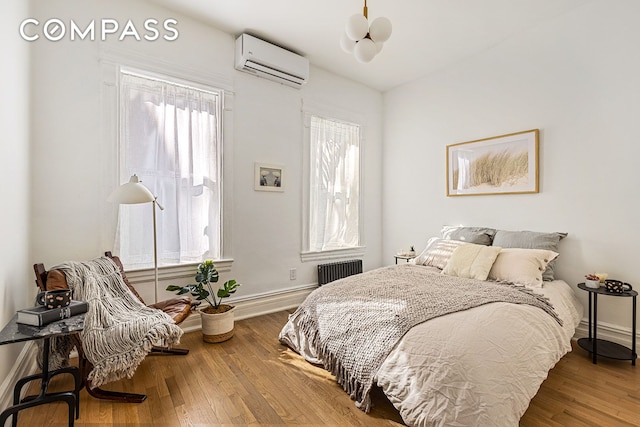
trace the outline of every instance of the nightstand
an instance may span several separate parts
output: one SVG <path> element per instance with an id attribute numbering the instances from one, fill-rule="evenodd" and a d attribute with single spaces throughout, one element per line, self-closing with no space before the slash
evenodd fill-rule
<path id="1" fill-rule="evenodd" d="M 402 260 L 406 260 L 406 262 L 408 262 L 416 257 L 416 255 L 411 256 L 401 255 L 394 255 L 395 259 L 395 264 L 398 264 L 398 260 L 400 259 Z"/>
<path id="2" fill-rule="evenodd" d="M 589 334 L 588 338 L 582 338 L 578 340 L 578 345 L 590 353 L 594 364 L 597 364 L 597 356 L 601 356 L 613 359 L 622 360 L 630 360 L 634 366 L 637 358 L 636 347 L 636 300 L 638 293 L 637 291 L 628 291 L 621 293 L 614 293 L 606 291 L 602 286 L 596 289 L 586 287 L 585 283 L 579 283 L 577 288 L 589 292 Z M 608 296 L 622 298 L 632 297 L 632 340 L 631 349 L 622 345 L 605 340 L 597 339 L 597 309 L 598 295 Z"/>

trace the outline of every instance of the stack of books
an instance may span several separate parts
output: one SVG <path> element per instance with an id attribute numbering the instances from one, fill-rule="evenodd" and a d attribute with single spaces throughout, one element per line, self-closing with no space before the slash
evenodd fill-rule
<path id="1" fill-rule="evenodd" d="M 35 307 L 22 309 L 17 311 L 17 322 L 23 324 L 40 327 L 56 321 L 62 320 L 73 316 L 87 312 L 88 308 L 88 302 L 82 301 L 72 300 L 68 306 L 60 308 L 49 309 L 44 306 L 37 306 Z"/>

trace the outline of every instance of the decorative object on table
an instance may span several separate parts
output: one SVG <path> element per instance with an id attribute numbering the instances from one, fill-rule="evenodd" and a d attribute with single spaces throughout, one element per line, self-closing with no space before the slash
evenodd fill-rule
<path id="1" fill-rule="evenodd" d="M 618 280 L 608 279 L 604 281 L 604 286 L 607 291 L 613 293 L 619 293 L 627 292 L 632 290 L 632 286 L 629 284 Z"/>
<path id="2" fill-rule="evenodd" d="M 348 19 L 344 32 L 340 41 L 340 45 L 345 52 L 354 54 L 354 56 L 359 62 L 366 63 L 370 62 L 383 48 L 383 43 L 388 40 L 392 32 L 392 26 L 390 20 L 385 17 L 377 17 L 369 26 L 367 2 L 364 1 L 363 15 L 355 14 Z"/>
<path id="3" fill-rule="evenodd" d="M 135 173 L 127 183 L 121 185 L 114 190 L 109 196 L 107 200 L 114 203 L 123 204 L 131 204 L 152 203 L 154 251 L 153 255 L 154 261 L 154 303 L 158 303 L 158 272 L 157 249 L 157 242 L 156 207 L 164 211 L 164 207 L 158 203 L 157 198 L 147 187 L 143 185 Z"/>
<path id="4" fill-rule="evenodd" d="M 62 308 L 68 306 L 71 302 L 71 291 L 67 289 L 56 289 L 58 290 L 53 290 L 42 292 L 37 295 L 36 300 L 37 304 L 44 306 L 44 308 L 49 309 Z"/>
<path id="5" fill-rule="evenodd" d="M 410 246 L 410 249 L 408 253 L 407 252 L 407 256 L 414 257 L 415 257 L 416 253 L 414 246 L 412 246 L 414 245 Z"/>
<path id="6" fill-rule="evenodd" d="M 538 149 L 539 129 L 531 130 L 449 145 L 446 148 L 447 196 L 483 195 L 492 194 L 507 194 L 538 193 Z"/>
<path id="7" fill-rule="evenodd" d="M 598 279 L 601 284 L 604 284 L 605 280 L 608 279 L 608 274 L 606 273 L 600 273 L 596 272 L 595 275 Z"/>
<path id="8" fill-rule="evenodd" d="M 202 325 L 203 341 L 211 343 L 216 343 L 225 341 L 231 338 L 234 332 L 234 314 L 235 307 L 227 304 L 222 304 L 222 299 L 230 296 L 235 293 L 240 284 L 233 280 L 226 281 L 214 294 L 211 284 L 217 282 L 219 278 L 218 272 L 212 260 L 207 260 L 198 265 L 195 279 L 197 283 L 184 286 L 171 285 L 167 286 L 166 290 L 175 292 L 179 295 L 190 293 L 198 300 L 204 300 L 208 302 L 209 306 L 199 309 L 201 315 Z"/>
<path id="9" fill-rule="evenodd" d="M 88 303 L 84 301 L 79 301 L 73 300 L 66 306 L 49 309 L 45 306 L 39 306 L 17 310 L 17 322 L 23 324 L 40 327 L 56 321 L 69 318 L 73 316 L 87 312 L 88 308 Z"/>
<path id="10" fill-rule="evenodd" d="M 588 274 L 586 275 L 585 276 L 585 286 L 592 289 L 598 289 L 600 286 L 600 280 L 598 276 L 594 274 Z"/>
<path id="11" fill-rule="evenodd" d="M 261 191 L 284 192 L 284 167 L 279 165 L 274 165 L 258 163 L 255 163 L 254 168 L 254 179 L 255 177 L 254 190 Z"/>

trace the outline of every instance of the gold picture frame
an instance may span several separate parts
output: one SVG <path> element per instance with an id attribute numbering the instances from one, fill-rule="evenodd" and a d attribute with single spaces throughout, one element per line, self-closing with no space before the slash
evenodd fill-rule
<path id="1" fill-rule="evenodd" d="M 447 196 L 493 195 L 500 194 L 522 194 L 539 192 L 539 160 L 538 156 L 539 136 L 539 129 L 524 131 L 471 141 L 447 145 L 446 152 Z"/>

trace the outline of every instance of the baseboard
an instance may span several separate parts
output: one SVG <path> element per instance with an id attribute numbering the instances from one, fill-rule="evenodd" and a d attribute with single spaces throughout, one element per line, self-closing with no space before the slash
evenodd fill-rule
<path id="1" fill-rule="evenodd" d="M 236 307 L 234 318 L 240 320 L 289 309 L 299 306 L 312 291 L 317 288 L 317 284 L 311 284 L 284 290 L 259 294 L 250 297 L 225 300 Z M 185 332 L 189 332 L 201 330 L 201 323 L 200 316 L 194 313 L 190 316 L 180 325 Z"/>
<path id="2" fill-rule="evenodd" d="M 18 380 L 32 374 L 37 371 L 36 354 L 37 356 L 37 347 L 33 341 L 25 342 L 23 349 L 18 356 L 12 368 L 0 386 L 0 408 L 7 408 L 13 404 L 13 394 L 14 386 Z M 23 388 L 23 393 L 26 393 L 26 388 Z"/>
<path id="3" fill-rule="evenodd" d="M 236 306 L 235 319 L 240 320 L 298 307 L 312 291 L 317 288 L 317 284 L 311 284 L 284 290 L 259 294 L 244 298 L 224 300 Z M 27 342 L 19 355 L 11 370 L 0 386 L 0 407 L 5 408 L 11 406 L 13 398 L 13 387 L 19 379 L 38 371 L 36 360 L 37 348 L 34 342 Z M 201 330 L 200 315 L 191 315 L 180 325 L 185 332 Z"/>
<path id="4" fill-rule="evenodd" d="M 605 322 L 598 321 L 597 338 L 614 342 L 629 347 L 631 346 L 632 334 L 632 328 L 625 328 Z M 580 323 L 577 327 L 574 335 L 574 339 L 577 339 L 589 336 L 588 323 L 588 319 L 582 319 Z M 636 335 L 636 343 L 638 343 L 638 332 Z"/>

